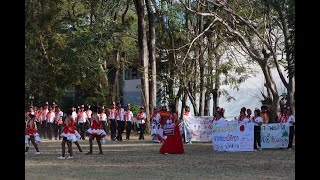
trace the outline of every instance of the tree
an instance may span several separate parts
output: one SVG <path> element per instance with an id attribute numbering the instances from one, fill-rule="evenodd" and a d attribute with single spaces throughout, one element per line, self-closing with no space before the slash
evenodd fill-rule
<path id="1" fill-rule="evenodd" d="M 135 0 L 134 3 L 135 3 L 136 11 L 138 18 L 138 40 L 139 58 L 141 62 L 141 67 L 142 77 L 141 81 L 143 98 L 143 104 L 145 108 L 147 117 L 146 124 L 146 131 L 149 132 L 150 124 L 149 98 L 149 81 L 148 74 L 149 76 L 148 69 L 149 62 L 148 55 L 148 47 L 147 43 L 146 26 L 144 18 L 144 1 L 142 0 Z"/>

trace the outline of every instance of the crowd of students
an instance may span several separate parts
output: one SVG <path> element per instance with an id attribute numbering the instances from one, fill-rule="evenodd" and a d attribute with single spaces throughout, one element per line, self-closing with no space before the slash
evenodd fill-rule
<path id="1" fill-rule="evenodd" d="M 127 105 L 125 111 L 121 106 L 120 102 L 114 102 L 107 112 L 104 107 L 100 107 L 87 105 L 86 108 L 83 104 L 77 108 L 73 107 L 67 110 L 65 115 L 54 102 L 50 108 L 47 102 L 44 107 L 34 109 L 31 105 L 25 116 L 26 129 L 25 130 L 25 153 L 28 153 L 30 140 L 36 150 L 36 154 L 40 154 L 37 142 L 41 142 L 41 138 L 52 140 L 53 136 L 57 140 L 62 140 L 62 155 L 57 159 L 65 159 L 65 144 L 67 144 L 69 156 L 68 158 L 73 158 L 72 144 L 75 143 L 80 153 L 82 150 L 78 141 L 89 138 L 90 151 L 85 154 L 92 154 L 93 139 L 96 139 L 99 149 L 99 154 L 103 154 L 101 144 L 105 143 L 110 129 L 110 140 L 115 141 L 122 141 L 122 134 L 126 129 L 126 140 L 130 140 L 131 132 L 135 124 L 134 116 L 130 108 L 130 104 Z M 191 144 L 192 133 L 185 120 L 191 115 L 189 106 L 186 105 L 182 120 L 179 119 L 175 106 L 170 106 L 169 112 L 166 106 L 161 106 L 160 109 L 155 108 L 153 113 L 150 118 L 152 127 L 151 136 L 151 140 L 155 142 L 159 142 L 163 143 L 159 151 L 163 154 L 172 153 L 170 154 L 184 153 L 183 142 Z M 244 107 L 240 111 L 240 115 L 235 120 L 241 122 L 254 122 L 254 150 L 261 150 L 260 138 L 261 126 L 263 124 L 268 123 L 268 115 L 264 106 L 260 109 L 256 108 L 253 115 L 251 110 Z M 289 135 L 289 142 L 288 149 L 291 150 L 292 146 L 294 132 L 295 118 L 290 107 L 284 107 L 279 115 L 278 123 L 289 123 L 290 128 Z M 136 126 L 140 129 L 139 140 L 144 140 L 144 132 L 146 120 L 146 115 L 144 111 L 144 107 L 140 107 L 140 110 L 136 117 L 138 123 Z M 163 136 L 163 126 L 169 121 L 174 123 L 174 131 L 173 135 L 167 136 Z M 216 112 L 212 121 L 226 121 L 224 115 L 225 109 L 217 107 Z"/>

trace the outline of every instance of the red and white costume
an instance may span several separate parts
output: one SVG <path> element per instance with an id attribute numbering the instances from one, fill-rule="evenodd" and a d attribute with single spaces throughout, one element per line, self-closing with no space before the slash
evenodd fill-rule
<path id="1" fill-rule="evenodd" d="M 115 119 L 115 117 L 116 109 L 114 108 L 110 109 L 109 108 L 108 117 L 110 119 Z"/>
<path id="2" fill-rule="evenodd" d="M 99 116 L 97 114 L 93 113 L 91 117 L 92 123 L 91 127 L 87 130 L 87 133 L 90 135 L 92 135 L 96 137 L 99 136 L 102 138 L 102 144 L 104 144 L 106 140 L 106 133 L 103 129 L 102 127 L 102 123 L 103 122 L 99 121 Z"/>
<path id="3" fill-rule="evenodd" d="M 26 124 L 25 135 L 25 143 L 26 147 L 29 147 L 29 142 L 30 136 L 34 136 L 36 142 L 41 142 L 41 140 L 37 131 L 36 125 L 35 122 L 35 118 L 33 118 L 28 120 L 27 120 Z"/>
<path id="4" fill-rule="evenodd" d="M 162 128 L 160 124 L 160 120 L 161 118 L 160 113 L 156 112 L 151 116 L 152 123 L 151 140 L 154 142 L 161 142 L 162 138 L 160 134 L 161 133 L 162 135 L 163 131 Z M 159 135 L 160 137 L 160 138 L 158 137 Z"/>
<path id="5" fill-rule="evenodd" d="M 288 117 L 287 114 L 280 114 L 278 118 L 278 123 L 286 123 L 288 121 Z"/>
<path id="6" fill-rule="evenodd" d="M 80 135 L 78 132 L 78 138 L 76 135 L 76 131 L 74 126 L 74 122 L 72 117 L 67 117 L 65 121 L 64 123 L 63 121 L 63 131 L 60 136 L 62 137 L 66 137 L 68 141 L 74 142 L 79 141 L 81 136 Z"/>

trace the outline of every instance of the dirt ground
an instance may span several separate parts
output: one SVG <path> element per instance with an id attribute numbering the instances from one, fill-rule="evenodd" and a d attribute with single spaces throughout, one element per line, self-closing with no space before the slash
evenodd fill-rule
<path id="1" fill-rule="evenodd" d="M 41 155 L 35 155 L 33 145 L 31 144 L 29 152 L 25 157 L 25 180 L 47 179 L 62 180 L 91 179 L 132 179 L 195 179 L 295 179 L 295 150 L 291 151 L 280 149 L 265 149 L 261 151 L 253 152 L 237 152 L 233 153 L 227 152 L 213 152 L 211 143 L 202 143 L 184 144 L 185 154 L 175 155 L 171 154 L 165 155 L 160 154 L 159 151 L 161 144 L 150 142 L 150 137 L 146 136 L 144 141 L 138 140 L 138 136 L 134 135 L 129 142 L 125 140 L 121 142 L 115 141 L 108 141 L 102 146 L 104 155 L 98 155 L 98 147 L 95 141 L 93 148 L 93 155 L 84 155 L 89 149 L 89 144 L 88 140 L 80 141 L 83 152 L 79 153 L 77 148 L 73 143 L 74 159 L 58 160 L 57 157 L 61 155 L 61 141 L 52 141 L 44 140 L 39 145 Z"/>

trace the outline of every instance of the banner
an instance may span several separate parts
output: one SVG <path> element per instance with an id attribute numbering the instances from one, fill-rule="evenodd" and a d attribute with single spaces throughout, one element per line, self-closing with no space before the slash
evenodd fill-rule
<path id="1" fill-rule="evenodd" d="M 163 127 L 163 136 L 167 136 L 175 134 L 174 133 L 175 122 L 170 119 L 168 119 L 167 118 L 166 123 Z"/>
<path id="2" fill-rule="evenodd" d="M 187 136 L 188 132 L 185 131 L 189 131 L 191 135 L 191 141 L 206 142 L 212 141 L 212 135 L 211 137 L 212 131 L 212 127 L 213 117 L 211 116 L 186 116 L 188 117 L 184 117 L 184 135 Z"/>
<path id="3" fill-rule="evenodd" d="M 231 152 L 242 151 L 253 151 L 254 131 L 254 124 L 252 123 L 240 123 L 233 121 L 225 121 L 221 122 L 214 122 L 213 126 L 212 133 L 213 151 L 227 151 Z"/>
<path id="4" fill-rule="evenodd" d="M 261 127 L 261 147 L 264 148 L 287 148 L 289 141 L 289 124 L 285 123 L 273 123 L 271 124 L 263 124 Z"/>

